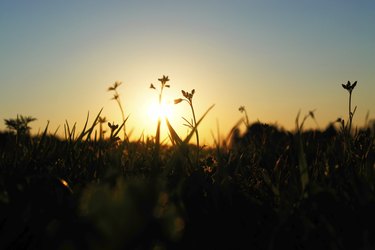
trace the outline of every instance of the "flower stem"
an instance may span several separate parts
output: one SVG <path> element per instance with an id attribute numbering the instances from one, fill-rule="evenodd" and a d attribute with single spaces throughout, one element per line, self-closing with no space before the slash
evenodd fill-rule
<path id="1" fill-rule="evenodd" d="M 197 125 L 195 113 L 193 106 L 192 101 L 189 101 L 190 106 L 192 111 L 193 118 L 195 129 L 196 136 L 197 146 L 197 165 L 199 161 L 199 154 L 200 150 L 199 141 L 199 135 Z"/>
<path id="2" fill-rule="evenodd" d="M 123 122 L 125 121 L 125 117 L 123 108 L 122 107 L 121 102 L 118 100 L 120 99 L 116 99 L 117 102 L 119 106 L 121 113 Z M 123 128 L 124 136 L 124 140 L 128 139 L 127 138 L 126 131 L 126 127 L 124 124 Z"/>
<path id="3" fill-rule="evenodd" d="M 350 134 L 351 130 L 352 123 L 352 119 L 353 115 L 351 109 L 351 101 L 352 91 L 349 91 L 349 121 L 348 134 Z"/>
<path id="4" fill-rule="evenodd" d="M 194 121 L 194 125 L 197 126 L 196 118 L 195 113 L 192 105 L 191 109 L 192 107 L 192 112 Z M 199 137 L 198 130 L 197 127 L 195 133 L 196 131 L 197 146 L 199 150 Z"/>

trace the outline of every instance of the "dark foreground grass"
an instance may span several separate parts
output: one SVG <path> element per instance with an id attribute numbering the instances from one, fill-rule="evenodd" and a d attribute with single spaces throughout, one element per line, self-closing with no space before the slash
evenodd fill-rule
<path id="1" fill-rule="evenodd" d="M 159 154 L 155 160 L 153 139 L 134 142 L 116 140 L 115 136 L 109 139 L 91 139 L 86 136 L 68 136 L 65 141 L 45 133 L 37 137 L 7 133 L 0 133 L 0 249 L 373 249 L 375 245 L 375 192 L 375 171 L 374 125 L 349 135 L 331 125 L 324 131 L 305 131 L 289 132 L 267 124 L 250 124 L 243 135 L 233 134 L 230 146 L 220 145 L 201 149 L 197 164 L 195 146 L 189 145 L 160 146 Z M 302 173 L 301 163 L 306 165 L 307 175 Z"/>
<path id="2" fill-rule="evenodd" d="M 351 109 L 351 94 L 357 82 L 342 85 L 349 93 L 349 114 L 347 123 L 342 119 L 323 130 L 303 131 L 305 119 L 315 119 L 313 110 L 300 121 L 297 115 L 295 131 L 286 131 L 272 125 L 257 123 L 250 124 L 245 107 L 240 107 L 240 111 L 245 114 L 246 133 L 241 134 L 236 126 L 224 142 L 217 138 L 214 148 L 199 147 L 198 126 L 213 106 L 208 109 L 200 119 L 196 120 L 192 100 L 195 90 L 181 92 L 192 109 L 193 121 L 185 120 L 191 131 L 183 141 L 166 118 L 165 119 L 173 146 L 167 146 L 160 142 L 160 118 L 158 122 L 155 137 L 131 142 L 125 128 L 126 119 L 116 88 L 121 84 L 117 82 L 108 90 L 115 91 L 114 98 L 118 103 L 123 117 L 123 124 L 108 123 L 111 135 L 105 139 L 103 125 L 106 121 L 99 112 L 91 126 L 87 120 L 82 131 L 77 134 L 75 125 L 64 124 L 65 140 L 60 139 L 48 133 L 48 126 L 40 136 L 30 136 L 28 123 L 36 118 L 19 116 L 15 119 L 5 120 L 7 126 L 15 132 L 0 132 L 0 249 L 268 249 L 375 249 L 375 123 L 367 123 L 365 128 L 353 131 L 352 120 L 356 108 Z M 167 87 L 168 76 L 158 79 L 163 85 L 158 97 L 161 103 L 163 87 Z M 189 143 L 195 133 L 197 146 Z M 124 132 L 124 141 L 119 138 L 120 130 Z M 175 103 L 185 100 L 178 98 Z"/>

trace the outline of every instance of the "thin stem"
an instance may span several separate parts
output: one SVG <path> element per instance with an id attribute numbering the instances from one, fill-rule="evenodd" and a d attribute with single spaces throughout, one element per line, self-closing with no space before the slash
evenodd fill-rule
<path id="1" fill-rule="evenodd" d="M 348 133 L 349 135 L 351 131 L 352 121 L 352 116 L 351 105 L 351 101 L 352 91 L 349 91 L 349 124 Z"/>
<path id="2" fill-rule="evenodd" d="M 197 142 L 198 152 L 199 154 L 199 137 L 197 125 L 197 119 L 195 118 L 195 114 L 193 106 L 193 103 L 192 102 L 190 103 L 191 111 L 193 114 L 194 125 L 195 129 L 195 133 L 197 138 Z"/>
<path id="3" fill-rule="evenodd" d="M 157 147 L 159 147 L 160 141 L 160 133 L 161 123 L 161 119 L 159 115 L 158 120 L 157 126 L 156 137 L 156 143 Z M 161 105 L 162 101 L 162 97 L 164 85 L 162 83 L 160 92 L 159 97 L 159 108 Z"/>
<path id="4" fill-rule="evenodd" d="M 191 128 L 193 129 L 195 127 L 195 131 L 197 144 L 197 165 L 199 162 L 199 154 L 200 150 L 199 141 L 199 135 L 197 125 L 195 113 L 192 101 L 192 99 L 188 98 L 185 99 L 181 100 L 184 101 L 186 101 L 189 105 L 191 109 L 193 118 L 193 123 L 195 124 L 192 124 L 194 127 Z"/>
<path id="5" fill-rule="evenodd" d="M 121 103 L 118 98 L 116 100 L 119 106 L 121 113 L 123 121 L 125 121 L 125 118 L 124 111 L 122 107 Z M 126 127 L 124 124 L 123 128 L 124 134 L 124 140 L 127 139 L 126 131 Z"/>
<path id="6" fill-rule="evenodd" d="M 246 109 L 244 110 L 245 112 L 246 122 L 246 126 L 249 127 L 249 120 L 248 115 Z"/>
<path id="7" fill-rule="evenodd" d="M 100 122 L 99 125 L 99 140 L 102 140 L 103 138 L 103 133 L 102 122 Z"/>

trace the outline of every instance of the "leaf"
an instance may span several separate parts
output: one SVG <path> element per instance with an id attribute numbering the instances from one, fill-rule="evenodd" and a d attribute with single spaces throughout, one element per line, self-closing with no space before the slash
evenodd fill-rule
<path id="1" fill-rule="evenodd" d="M 34 152 L 37 153 L 35 152 L 40 152 L 41 147 L 45 140 L 47 133 L 49 125 L 50 122 L 48 121 L 43 133 L 37 145 L 37 147 L 36 147 Z"/>
<path id="2" fill-rule="evenodd" d="M 298 163 L 300 172 L 300 176 L 302 192 L 304 192 L 309 182 L 308 168 L 306 158 L 303 147 L 301 134 L 298 132 L 296 136 L 296 141 L 298 152 Z"/>
<path id="3" fill-rule="evenodd" d="M 77 140 L 77 141 L 83 138 L 83 137 L 85 133 L 89 118 L 89 112 L 87 113 L 87 117 L 85 123 L 85 124 L 81 133 Z"/>
<path id="4" fill-rule="evenodd" d="M 190 123 L 186 118 L 182 117 L 182 118 L 192 129 L 194 127 L 193 124 L 192 120 Z"/>
<path id="5" fill-rule="evenodd" d="M 95 119 L 92 125 L 88 131 L 86 140 L 90 138 L 93 130 L 94 130 L 95 127 L 98 123 L 99 118 L 102 112 L 103 108 L 102 107 Z M 120 81 L 119 86 L 121 83 Z"/>
<path id="6" fill-rule="evenodd" d="M 278 188 L 273 184 L 269 175 L 267 171 L 265 169 L 262 171 L 261 172 L 263 179 L 268 187 L 269 187 L 277 199 L 280 195 L 280 192 Z"/>
<path id="7" fill-rule="evenodd" d="M 117 129 L 113 135 L 115 137 L 116 137 L 123 127 L 128 119 L 130 115 L 128 115 L 121 125 Z"/>
<path id="8" fill-rule="evenodd" d="M 95 127 L 98 123 L 99 118 L 101 113 L 103 109 L 102 107 L 95 119 L 91 127 L 87 130 L 86 129 L 89 117 L 89 113 L 88 113 L 86 121 L 83 129 L 81 133 L 75 141 L 75 143 L 83 139 L 83 137 L 87 135 L 86 140 L 90 140 L 89 139 Z"/>
<path id="9" fill-rule="evenodd" d="M 353 90 L 355 86 L 356 86 L 357 82 L 356 80 L 351 87 Z"/>
<path id="10" fill-rule="evenodd" d="M 174 100 L 174 104 L 178 104 L 178 103 L 182 102 L 183 99 L 181 98 L 176 99 Z"/>
<path id="11" fill-rule="evenodd" d="M 182 144 L 182 140 L 181 139 L 176 132 L 170 123 L 168 119 L 169 118 L 165 118 L 169 132 L 173 144 L 181 145 Z"/>

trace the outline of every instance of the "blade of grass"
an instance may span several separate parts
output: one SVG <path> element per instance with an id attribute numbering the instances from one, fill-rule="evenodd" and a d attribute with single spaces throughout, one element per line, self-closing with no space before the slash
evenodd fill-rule
<path id="1" fill-rule="evenodd" d="M 170 123 L 167 117 L 165 118 L 166 122 L 169 132 L 170 137 L 171 137 L 172 144 L 176 145 L 180 145 L 182 144 L 182 140 L 181 139 L 176 132 Z"/>
<path id="2" fill-rule="evenodd" d="M 302 125 L 299 125 L 299 121 L 300 111 L 299 111 L 296 118 L 296 127 L 297 131 L 296 132 L 296 140 L 297 152 L 298 162 L 300 173 L 300 177 L 302 192 L 302 194 L 304 194 L 306 187 L 309 183 L 309 179 L 307 163 L 303 147 L 303 145 L 301 133 L 303 126 L 303 125 L 307 118 L 307 116 L 305 116 L 301 124 Z"/>
<path id="3" fill-rule="evenodd" d="M 129 115 L 117 129 L 114 133 L 113 136 L 113 137 L 117 137 L 118 134 L 121 130 L 125 124 L 129 117 Z"/>
<path id="4" fill-rule="evenodd" d="M 184 143 L 189 143 L 190 140 L 193 135 L 197 129 L 198 126 L 209 112 L 215 105 L 214 103 L 213 105 L 211 105 L 198 121 L 196 124 L 196 126 L 194 126 L 187 137 L 185 138 Z"/>
<path id="5" fill-rule="evenodd" d="M 99 124 L 99 119 L 103 109 L 102 107 L 101 109 L 97 115 L 94 121 L 93 122 L 92 126 L 87 130 L 87 135 L 86 140 L 89 140 L 91 136 L 92 132 L 93 132 L 96 125 Z M 84 134 L 82 137 L 83 139 Z"/>
<path id="6" fill-rule="evenodd" d="M 82 139 L 86 132 L 85 133 L 88 122 L 89 118 L 89 113 L 88 111 L 87 115 L 84 127 L 83 127 L 82 131 L 79 136 L 78 135 L 77 141 L 80 141 Z"/>

